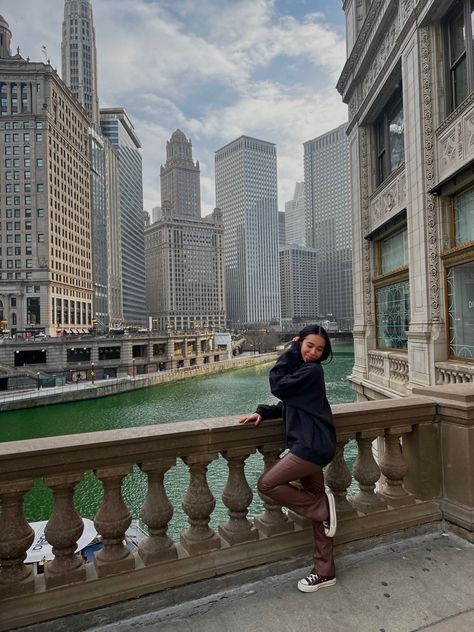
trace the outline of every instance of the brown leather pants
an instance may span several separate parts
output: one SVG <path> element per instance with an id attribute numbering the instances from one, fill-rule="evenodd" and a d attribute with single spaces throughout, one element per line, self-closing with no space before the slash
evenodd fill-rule
<path id="1" fill-rule="evenodd" d="M 335 569 L 333 551 L 333 539 L 326 536 L 322 522 L 328 520 L 329 515 L 327 498 L 325 493 L 323 472 L 320 466 L 298 457 L 289 452 L 268 470 L 263 473 L 258 482 L 258 491 L 301 516 L 308 518 L 312 521 L 314 544 L 314 571 L 320 575 L 331 577 L 335 575 Z M 297 487 L 290 482 L 300 480 L 303 490 Z"/>

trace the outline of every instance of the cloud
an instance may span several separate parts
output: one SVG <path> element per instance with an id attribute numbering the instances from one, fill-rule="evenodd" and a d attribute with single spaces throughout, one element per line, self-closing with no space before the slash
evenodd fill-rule
<path id="1" fill-rule="evenodd" d="M 340 7 L 334 8 L 334 15 L 324 14 L 319 0 L 309 3 L 312 12 L 302 12 L 303 3 L 293 0 L 298 9 L 291 15 L 281 15 L 274 0 L 92 0 L 97 41 L 100 102 L 102 107 L 120 106 L 126 109 L 134 124 L 143 146 L 145 209 L 159 204 L 159 166 L 165 161 L 166 141 L 178 126 L 193 140 L 193 157 L 201 162 L 203 212 L 209 212 L 214 206 L 214 151 L 243 133 L 277 143 L 279 175 L 280 209 L 292 197 L 295 181 L 303 178 L 302 143 L 337 126 L 348 117 L 334 86 L 345 59 L 345 45 L 339 31 L 330 25 L 329 17 L 343 21 Z M 47 44 L 52 63 L 60 68 L 60 44 L 64 1 L 60 0 L 3 0 L 2 12 L 12 28 L 14 44 L 20 43 L 24 55 L 36 60 L 41 59 L 41 45 Z"/>

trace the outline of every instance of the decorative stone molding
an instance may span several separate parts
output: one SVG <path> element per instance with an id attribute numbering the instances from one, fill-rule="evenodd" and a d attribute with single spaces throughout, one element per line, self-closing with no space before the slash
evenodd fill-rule
<path id="1" fill-rule="evenodd" d="M 369 242 L 362 238 L 370 232 L 369 189 L 368 149 L 367 129 L 361 126 L 359 130 L 360 136 L 359 146 L 360 148 L 360 177 L 361 199 L 362 252 L 363 266 L 363 283 L 365 307 L 365 318 L 366 324 L 371 325 L 373 321 L 372 310 L 371 311 L 372 299 L 371 264 L 371 246 Z"/>
<path id="2" fill-rule="evenodd" d="M 474 99 L 469 108 L 465 109 L 463 113 L 452 119 L 451 124 L 441 130 L 437 130 L 437 152 L 439 157 L 438 166 L 439 172 L 438 177 L 440 181 L 445 179 L 459 170 L 464 167 L 466 163 L 474 158 Z"/>
<path id="3" fill-rule="evenodd" d="M 434 146 L 435 140 L 433 126 L 433 97 L 431 40 L 429 28 L 420 28 L 419 33 L 419 39 L 421 54 L 422 107 L 423 133 L 423 162 L 425 166 L 425 192 L 424 200 L 428 248 L 430 304 L 431 322 L 440 322 L 441 318 L 440 307 L 440 284 L 438 231 L 435 202 L 433 196 L 427 192 L 435 185 L 434 160 Z"/>
<path id="4" fill-rule="evenodd" d="M 378 189 L 370 199 L 369 204 L 369 221 L 370 231 L 373 231 L 406 207 L 406 180 L 405 167 L 401 166 L 388 180 L 383 187 Z"/>

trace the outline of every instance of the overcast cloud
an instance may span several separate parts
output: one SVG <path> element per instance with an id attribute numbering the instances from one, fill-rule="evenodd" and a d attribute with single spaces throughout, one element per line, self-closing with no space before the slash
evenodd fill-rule
<path id="1" fill-rule="evenodd" d="M 347 109 L 334 87 L 345 60 L 342 3 L 329 0 L 92 0 L 98 52 L 99 97 L 101 107 L 121 106 L 126 109 L 134 124 L 143 148 L 145 211 L 160 203 L 159 168 L 164 161 L 166 141 L 178 126 L 193 141 L 193 156 L 200 161 L 203 215 L 211 211 L 215 204 L 214 173 L 214 151 L 244 133 L 277 144 L 280 211 L 284 209 L 284 202 L 292 198 L 295 181 L 303 179 L 303 143 L 343 123 L 347 118 Z M 46 44 L 51 64 L 61 72 L 60 47 L 64 0 L 3 0 L 0 10 L 13 32 L 13 47 L 33 60 L 43 60 L 41 46 Z"/>

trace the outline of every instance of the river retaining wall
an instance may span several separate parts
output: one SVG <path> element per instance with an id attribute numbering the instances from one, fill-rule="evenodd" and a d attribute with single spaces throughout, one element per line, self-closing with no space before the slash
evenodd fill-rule
<path id="1" fill-rule="evenodd" d="M 179 381 L 202 376 L 212 375 L 275 361 L 278 356 L 277 352 L 252 356 L 246 356 L 203 365 L 174 369 L 148 374 L 96 381 L 93 385 L 91 382 L 42 389 L 35 391 L 19 392 L 5 396 L 0 402 L 0 412 L 72 402 L 115 395 L 159 385 L 165 383 Z"/>

